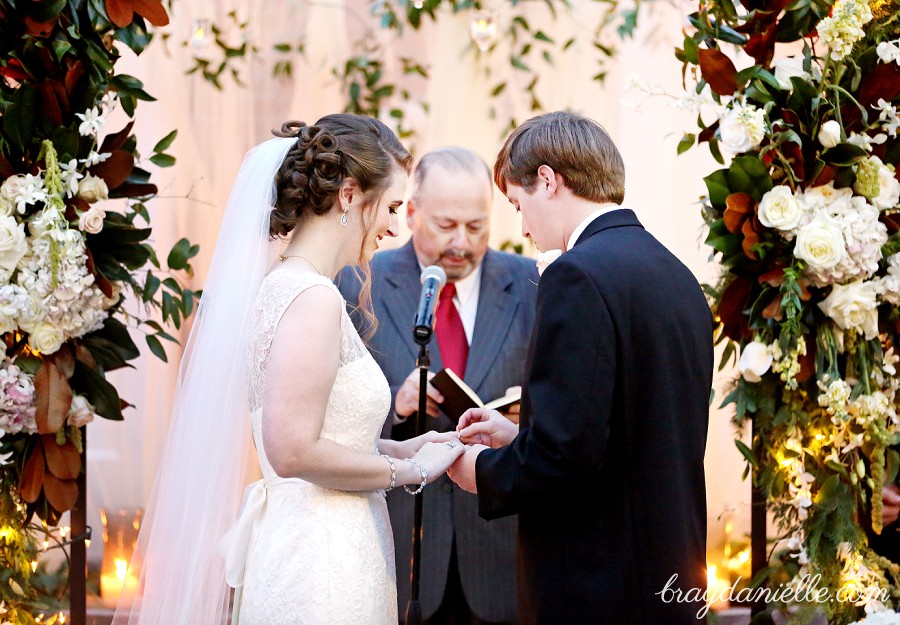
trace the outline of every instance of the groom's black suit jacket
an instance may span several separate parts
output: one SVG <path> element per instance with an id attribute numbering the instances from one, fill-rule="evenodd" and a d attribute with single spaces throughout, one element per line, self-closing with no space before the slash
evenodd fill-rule
<path id="1" fill-rule="evenodd" d="M 674 588 L 705 590 L 706 515 L 704 461 L 713 360 L 711 312 L 695 278 L 683 264 L 643 228 L 632 211 L 621 209 L 602 215 L 589 225 L 572 248 L 547 268 L 539 282 L 536 322 L 530 350 L 519 434 L 509 446 L 480 453 L 476 466 L 480 513 L 486 520 L 519 514 L 519 613 L 523 623 L 613 625 L 678 625 L 698 622 L 695 613 L 703 604 L 668 601 L 674 593 L 659 595 L 672 575 L 679 575 Z"/>

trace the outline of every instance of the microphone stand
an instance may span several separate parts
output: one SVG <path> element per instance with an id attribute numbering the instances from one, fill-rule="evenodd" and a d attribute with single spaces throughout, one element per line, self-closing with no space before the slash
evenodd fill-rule
<path id="1" fill-rule="evenodd" d="M 419 600 L 419 592 L 423 504 L 424 491 L 415 495 L 413 538 L 410 581 L 411 585 L 410 598 L 407 605 L 405 620 L 405 625 L 422 625 L 422 612 Z M 420 374 L 419 387 L 419 405 L 415 423 L 415 435 L 419 436 L 425 433 L 428 374 L 430 359 L 428 348 L 431 336 L 423 340 L 418 336 L 414 337 L 420 348 L 416 364 Z"/>

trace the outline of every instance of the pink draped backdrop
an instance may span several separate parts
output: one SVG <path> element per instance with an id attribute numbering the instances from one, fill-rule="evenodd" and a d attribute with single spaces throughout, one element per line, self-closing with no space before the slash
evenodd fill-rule
<path id="1" fill-rule="evenodd" d="M 344 100 L 330 67 L 349 53 L 369 12 L 367 3 L 356 0 L 325 2 L 256 2 L 236 0 L 236 5 L 208 0 L 187 0 L 174 3 L 169 42 L 158 40 L 140 59 L 124 58 L 121 71 L 139 77 L 158 101 L 139 105 L 136 129 L 144 153 L 175 127 L 180 132 L 172 150 L 178 165 L 154 173 L 161 195 L 150 204 L 157 248 L 162 256 L 182 236 L 202 245 L 192 287 L 201 288 L 231 183 L 247 148 L 269 137 L 269 131 L 288 118 L 309 121 L 342 108 Z M 590 81 L 598 66 L 589 37 L 601 6 L 585 0 L 575 0 L 573 12 L 551 23 L 544 6 L 529 6 L 529 20 L 560 42 L 575 34 L 580 41 L 568 55 L 543 68 L 537 91 L 546 110 L 568 108 L 593 116 L 610 131 L 623 153 L 627 170 L 626 205 L 636 210 L 646 227 L 680 257 L 702 281 L 715 277 L 704 245 L 697 199 L 704 191 L 702 178 L 714 169 L 712 158 L 698 150 L 676 158 L 677 141 L 697 114 L 676 109 L 667 98 L 643 99 L 637 111 L 622 101 L 641 99 L 627 89 L 630 75 L 639 74 L 676 93 L 680 86 L 681 68 L 672 51 L 682 41 L 681 28 L 688 5 L 644 4 L 636 37 L 624 44 L 603 85 Z M 529 116 L 524 74 L 495 61 L 490 79 L 468 43 L 469 16 L 446 14 L 439 25 L 429 24 L 390 45 L 395 57 L 412 56 L 430 69 L 431 80 L 396 78 L 432 107 L 429 115 L 412 104 L 406 110 L 417 135 L 412 146 L 417 153 L 454 143 L 474 149 L 492 165 L 507 119 L 488 115 L 492 105 L 523 120 Z M 123 397 L 135 405 L 122 424 L 100 419 L 89 427 L 88 497 L 89 521 L 96 531 L 89 557 L 100 559 L 99 507 L 141 507 L 149 495 L 166 432 L 180 353 L 178 346 L 168 347 L 169 365 L 156 360 L 139 339 L 144 355 L 135 368 L 111 374 Z M 224 23 L 232 7 L 251 21 L 250 37 L 261 48 L 257 59 L 241 64 L 244 89 L 225 76 L 221 92 L 195 75 L 186 75 L 193 49 L 180 43 L 189 38 L 194 19 L 207 18 Z M 723 512 L 734 511 L 737 535 L 749 528 L 749 486 L 740 480 L 742 461 L 734 445 L 728 412 L 712 409 L 707 462 L 710 548 L 723 542 Z M 303 40 L 308 54 L 302 62 L 295 60 L 293 80 L 272 77 L 273 43 Z M 519 220 L 500 193 L 495 194 L 491 243 L 521 239 Z M 505 79 L 510 83 L 500 99 L 489 98 L 490 85 Z M 732 370 L 717 378 L 717 407 Z M 216 442 L 212 431 L 208 439 L 196 441 L 197 453 Z M 387 72 L 399 76 L 399 61 L 390 61 Z M 397 246 L 408 237 L 405 227 Z M 112 131 L 125 121 L 114 120 Z"/>

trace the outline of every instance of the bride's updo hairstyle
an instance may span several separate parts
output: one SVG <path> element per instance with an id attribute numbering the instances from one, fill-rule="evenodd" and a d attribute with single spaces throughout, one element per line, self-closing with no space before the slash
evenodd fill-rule
<path id="1" fill-rule="evenodd" d="M 384 123 L 369 117 L 350 114 L 333 114 L 323 117 L 312 126 L 296 121 L 285 122 L 279 131 L 274 132 L 275 136 L 298 139 L 287 154 L 275 177 L 277 195 L 275 205 L 270 216 L 269 232 L 272 238 L 287 236 L 301 222 L 310 215 L 324 215 L 335 206 L 339 189 L 347 178 L 352 178 L 365 195 L 364 207 L 374 206 L 390 184 L 394 168 L 399 167 L 409 173 L 413 159 L 394 134 Z M 366 235 L 373 219 L 364 214 L 363 222 Z"/>
<path id="2" fill-rule="evenodd" d="M 361 283 L 358 301 L 359 310 L 368 323 L 362 334 L 366 339 L 371 338 L 377 326 L 371 303 L 371 271 L 364 257 L 364 245 L 376 217 L 374 208 L 391 183 L 394 169 L 398 167 L 410 174 L 413 159 L 390 128 L 377 119 L 353 114 L 331 114 L 320 119 L 312 126 L 296 121 L 285 122 L 274 134 L 280 137 L 298 139 L 287 154 L 275 177 L 276 199 L 269 221 L 269 234 L 271 238 L 288 236 L 307 216 L 327 214 L 335 206 L 339 189 L 347 178 L 353 178 L 364 195 L 362 216 L 363 236 L 357 273 Z"/>

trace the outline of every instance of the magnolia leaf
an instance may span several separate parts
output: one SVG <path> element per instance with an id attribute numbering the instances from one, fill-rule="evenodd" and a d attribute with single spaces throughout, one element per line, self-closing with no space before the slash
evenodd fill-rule
<path id="1" fill-rule="evenodd" d="M 44 482 L 44 493 L 49 504 L 58 512 L 64 512 L 73 508 L 77 501 L 79 491 L 76 480 L 62 480 L 47 472 Z"/>
<path id="2" fill-rule="evenodd" d="M 34 503 L 39 497 L 43 486 L 45 474 L 44 458 L 40 444 L 33 449 L 31 454 L 26 462 L 22 472 L 19 488 L 19 494 L 26 503 Z"/>
<path id="3" fill-rule="evenodd" d="M 736 77 L 737 71 L 731 59 L 719 50 L 700 48 L 697 52 L 702 77 L 716 94 L 723 96 L 731 96 L 739 87 Z"/>
<path id="4" fill-rule="evenodd" d="M 39 434 L 53 434 L 64 425 L 72 400 L 72 390 L 63 372 L 49 360 L 45 360 L 35 377 L 35 393 L 37 401 L 36 412 L 36 422 Z"/>
<path id="5" fill-rule="evenodd" d="M 41 438 L 46 459 L 46 465 L 49 472 L 62 480 L 74 480 L 80 475 L 82 464 L 81 456 L 74 444 L 70 441 L 62 445 L 57 444 L 55 436 L 51 435 L 43 435 Z"/>

